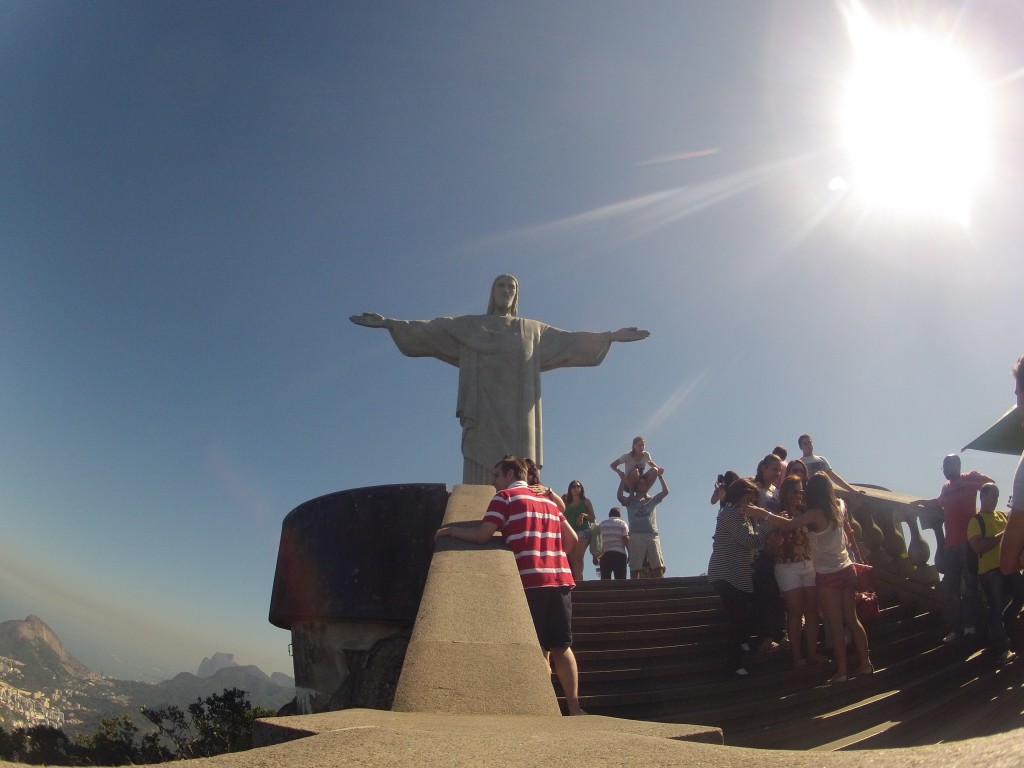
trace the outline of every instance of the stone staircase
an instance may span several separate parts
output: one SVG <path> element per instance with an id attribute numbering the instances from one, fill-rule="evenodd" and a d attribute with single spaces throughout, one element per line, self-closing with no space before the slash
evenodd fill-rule
<path id="1" fill-rule="evenodd" d="M 883 614 L 867 628 L 876 675 L 829 686 L 832 664 L 793 670 L 787 650 L 749 658 L 750 677 L 740 680 L 724 673 L 725 613 L 703 576 L 652 580 L 582 582 L 574 592 L 574 649 L 580 670 L 580 702 L 589 713 L 632 719 L 722 727 L 727 745 L 779 749 L 851 749 L 922 745 L 1003 731 L 1024 725 L 1021 661 L 998 667 L 976 646 L 965 643 L 941 644 L 942 624 L 933 604 L 915 600 L 896 601 L 896 591 L 879 586 Z"/>

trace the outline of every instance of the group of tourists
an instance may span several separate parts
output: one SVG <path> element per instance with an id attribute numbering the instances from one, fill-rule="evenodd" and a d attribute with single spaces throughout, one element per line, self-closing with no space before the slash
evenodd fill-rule
<path id="1" fill-rule="evenodd" d="M 623 520 L 621 507 L 611 507 L 606 518 L 598 523 L 591 500 L 587 498 L 581 481 L 573 479 L 563 497 L 566 518 L 579 539 L 569 556 L 575 580 L 582 579 L 586 554 L 590 552 L 602 580 L 626 578 L 627 565 L 632 578 L 658 578 L 664 575 L 666 568 L 657 528 L 656 509 L 670 491 L 664 477 L 664 468 L 657 465 L 646 450 L 644 437 L 638 435 L 633 441 L 631 450 L 611 463 L 611 469 L 621 477 L 616 497 L 626 512 L 627 519 Z M 653 496 L 648 493 L 655 482 L 660 483 L 660 491 Z"/>
<path id="2" fill-rule="evenodd" d="M 813 453 L 813 439 L 805 433 L 798 441 L 804 455 L 786 464 L 787 451 L 779 445 L 759 462 L 755 476 L 746 479 L 731 471 L 718 476 L 710 502 L 719 505 L 707 579 L 723 601 L 728 620 L 727 669 L 739 678 L 749 675 L 743 660 L 745 652 L 771 652 L 784 642 L 789 642 L 794 666 L 822 663 L 826 659 L 819 651 L 819 621 L 824 616 L 827 635 L 835 647 L 835 672 L 830 682 L 843 682 L 856 675 L 873 674 L 866 633 L 856 614 L 855 595 L 857 579 L 851 555 L 855 540 L 844 503 L 834 494 L 837 486 L 852 493 L 857 491 L 834 472 L 826 459 Z M 848 671 L 845 638 L 849 637 L 856 649 L 858 664 L 854 671 Z"/>
<path id="3" fill-rule="evenodd" d="M 830 684 L 874 673 L 866 632 L 857 614 L 855 599 L 858 583 L 855 562 L 861 559 L 845 503 L 835 495 L 837 486 L 848 493 L 862 493 L 839 477 L 824 458 L 813 453 L 813 439 L 807 434 L 799 436 L 802 457 L 786 463 L 787 451 L 779 445 L 760 461 L 752 478 L 730 471 L 718 476 L 710 502 L 719 505 L 707 577 L 728 614 L 727 663 L 731 675 L 747 677 L 743 654 L 772 651 L 788 641 L 794 667 L 823 663 L 830 648 L 835 667 Z M 639 436 L 630 450 L 610 465 L 620 478 L 618 498 L 628 509 L 628 523 L 616 507 L 600 525 L 581 481 L 573 480 L 563 497 L 542 484 L 535 464 L 508 455 L 494 467 L 491 480 L 497 491 L 481 521 L 473 526 L 445 526 L 435 534 L 484 545 L 497 530 L 513 551 L 540 644 L 565 693 L 569 714 L 583 714 L 578 698 L 578 672 L 571 648 L 572 588 L 582 575 L 583 555 L 595 536 L 601 537 L 601 576 L 623 578 L 627 563 L 633 575 L 663 576 L 664 562 L 657 539 L 654 510 L 668 493 L 663 469 L 654 462 Z M 947 481 L 938 497 L 917 503 L 943 509 L 945 532 L 938 558 L 948 595 L 949 643 L 976 634 L 974 623 L 979 582 L 989 602 L 989 648 L 1005 661 L 1014 657 L 1008 646 L 1007 625 L 1024 605 L 1024 456 L 1017 470 L 1009 517 L 995 510 L 1000 491 L 991 479 L 977 472 L 962 473 L 958 456 L 947 456 L 942 465 Z M 1014 368 L 1018 404 L 1024 425 L 1024 356 Z M 647 493 L 652 482 L 660 482 L 662 491 L 652 497 Z M 852 644 L 857 666 L 849 669 L 848 646 Z M 819 643 L 823 618 L 826 643 Z"/>
<path id="4" fill-rule="evenodd" d="M 824 618 L 826 649 L 831 642 L 836 671 L 830 682 L 843 682 L 854 676 L 873 673 L 866 632 L 857 615 L 855 599 L 858 583 L 854 562 L 861 559 L 845 505 L 834 491 L 859 492 L 835 473 L 825 458 L 814 454 L 812 437 L 800 435 L 801 458 L 786 463 L 786 450 L 779 445 L 761 461 L 753 478 L 743 478 L 730 471 L 718 476 L 711 499 L 719 508 L 708 571 L 708 581 L 721 598 L 728 617 L 727 666 L 732 675 L 747 677 L 743 654 L 771 652 L 788 641 L 794 666 L 821 663 L 825 658 L 819 653 L 820 619 Z M 916 501 L 917 507 L 941 509 L 943 526 L 937 532 L 936 566 L 941 573 L 946 602 L 944 643 L 976 639 L 980 589 L 987 605 L 987 653 L 1000 664 L 1017 658 L 1010 645 L 1011 627 L 1024 605 L 1024 456 L 1015 474 L 1008 516 L 997 510 L 1001 491 L 992 478 L 977 471 L 963 472 L 959 455 L 949 454 L 941 465 L 946 481 L 937 497 Z M 1024 427 L 1024 355 L 1013 368 L 1017 405 Z M 847 641 L 855 648 L 858 667 L 848 670 Z"/>

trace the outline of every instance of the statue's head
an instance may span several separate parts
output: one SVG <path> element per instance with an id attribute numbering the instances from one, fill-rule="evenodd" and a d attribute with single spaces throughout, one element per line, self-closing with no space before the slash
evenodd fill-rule
<path id="1" fill-rule="evenodd" d="M 518 317 L 518 281 L 514 276 L 507 274 L 497 276 L 493 282 L 488 305 L 487 314 L 492 315 L 508 315 L 514 317 Z"/>

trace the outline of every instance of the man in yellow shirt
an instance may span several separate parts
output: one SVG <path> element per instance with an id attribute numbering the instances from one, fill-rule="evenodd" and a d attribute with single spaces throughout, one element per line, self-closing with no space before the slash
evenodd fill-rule
<path id="1" fill-rule="evenodd" d="M 969 545 L 978 558 L 978 577 L 988 603 L 989 631 L 988 650 L 1004 662 L 1012 661 L 1015 655 L 1009 648 L 1008 633 L 1009 622 L 1014 619 L 1024 603 L 1024 576 L 1018 571 L 1005 576 L 1000 569 L 1000 547 L 1007 520 L 1004 514 L 996 510 L 999 497 L 999 488 L 990 482 L 983 485 L 979 492 L 980 510 L 968 523 L 967 534 Z"/>

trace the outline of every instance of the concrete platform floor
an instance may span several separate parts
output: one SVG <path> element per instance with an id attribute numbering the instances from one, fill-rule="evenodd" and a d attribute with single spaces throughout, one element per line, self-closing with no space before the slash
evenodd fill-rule
<path id="1" fill-rule="evenodd" d="M 642 722 L 593 716 L 570 718 L 535 716 L 478 716 L 423 714 L 365 710 L 350 710 L 291 718 L 272 718 L 260 722 L 261 737 L 299 738 L 246 752 L 198 761 L 205 765 L 313 768 L 336 766 L 451 768 L 455 766 L 523 766 L 609 768 L 638 765 L 650 768 L 685 766 L 692 768 L 827 768 L 834 767 L 935 768 L 974 765 L 990 768 L 1018 768 L 1024 764 L 1024 729 L 984 738 L 921 748 L 837 753 L 753 750 L 700 742 L 721 739 L 717 730 L 694 726 Z"/>

